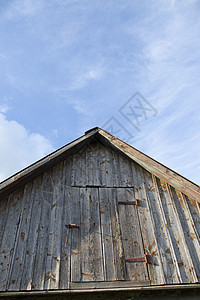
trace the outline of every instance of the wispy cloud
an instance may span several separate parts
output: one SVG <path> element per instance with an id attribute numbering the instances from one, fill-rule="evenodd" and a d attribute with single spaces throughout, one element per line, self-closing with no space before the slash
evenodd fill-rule
<path id="1" fill-rule="evenodd" d="M 198 164 L 199 158 L 199 121 L 198 112 L 200 108 L 199 98 L 200 94 L 199 78 L 200 74 L 199 40 L 200 24 L 199 14 L 200 10 L 199 1 L 190 0 L 180 1 L 175 0 L 145 1 L 136 0 L 118 1 L 111 0 L 105 1 L 84 1 L 78 0 L 74 1 L 62 0 L 51 1 L 29 0 L 16 0 L 6 2 L 5 8 L 0 11 L 0 31 L 2 42 L 0 49 L 0 91 L 2 96 L 12 96 L 12 100 L 9 104 L 14 108 L 8 112 L 5 104 L 0 111 L 8 114 L 10 120 L 17 120 L 29 127 L 31 132 L 37 132 L 50 138 L 55 139 L 59 146 L 65 144 L 67 138 L 72 139 L 91 127 L 104 124 L 112 116 L 119 120 L 127 129 L 131 130 L 130 124 L 120 115 L 119 109 L 137 90 L 158 110 L 158 115 L 143 126 L 133 142 L 136 147 L 166 164 L 186 173 L 185 166 L 193 166 L 193 180 L 197 182 L 200 169 Z"/>

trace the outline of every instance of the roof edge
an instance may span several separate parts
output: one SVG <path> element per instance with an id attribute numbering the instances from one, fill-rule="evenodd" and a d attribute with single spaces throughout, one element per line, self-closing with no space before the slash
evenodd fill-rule
<path id="1" fill-rule="evenodd" d="M 119 151 L 122 154 L 133 160 L 145 169 L 162 180 L 176 188 L 188 196 L 200 202 L 200 187 L 186 178 L 172 170 L 145 154 L 141 152 L 132 146 L 121 140 L 105 130 L 98 127 L 95 127 L 85 132 L 85 134 L 50 154 L 22 170 L 0 183 L 0 195 L 1 197 L 5 196 L 8 191 L 11 192 L 20 185 L 27 182 L 33 178 L 35 178 L 40 172 L 44 172 L 48 169 L 52 167 L 64 159 L 66 155 L 72 154 L 81 149 L 85 144 L 90 142 L 93 139 L 97 139 L 105 145 L 109 146 L 115 150 Z"/>
<path id="2" fill-rule="evenodd" d="M 77 289 L 61 290 L 43 290 L 17 291 L 10 291 L 0 292 L 0 298 L 3 297 L 9 297 L 13 296 L 17 297 L 34 296 L 45 296 L 43 295 L 50 296 L 56 295 L 58 296 L 65 295 L 82 294 L 87 293 L 85 294 L 104 292 L 104 293 L 117 292 L 137 292 L 145 292 L 156 291 L 160 293 L 165 291 L 172 294 L 177 290 L 182 291 L 183 295 L 184 294 L 186 290 L 192 290 L 194 289 L 198 296 L 200 292 L 200 284 L 198 283 L 192 283 L 190 284 L 175 284 L 148 286 L 137 286 L 126 288 L 111 288 L 107 289 L 105 288 L 97 289 L 99 288 L 93 289 L 85 289 L 81 290 Z"/>
<path id="3" fill-rule="evenodd" d="M 116 149 L 124 154 L 128 157 L 133 160 L 145 169 L 154 175 L 182 192 L 192 198 L 200 202 L 200 187 L 196 184 L 174 171 L 157 161 L 123 141 L 106 131 L 102 129 L 99 130 L 97 135 L 101 142 L 109 144 L 111 147 Z"/>
<path id="4" fill-rule="evenodd" d="M 37 176 L 40 171 L 45 172 L 45 171 L 61 161 L 65 156 L 68 152 L 70 154 L 71 152 L 75 153 L 76 151 L 80 150 L 80 148 L 91 140 L 94 139 L 96 134 L 99 129 L 99 127 L 97 131 L 97 127 L 93 129 L 92 129 L 87 132 L 82 136 L 53 152 L 41 159 L 37 161 L 8 178 L 1 182 L 0 185 L 0 197 L 4 197 L 9 189 L 10 192 L 10 187 L 12 186 L 12 190 L 19 187 L 19 185 L 20 185 L 27 182 L 32 178 Z"/>

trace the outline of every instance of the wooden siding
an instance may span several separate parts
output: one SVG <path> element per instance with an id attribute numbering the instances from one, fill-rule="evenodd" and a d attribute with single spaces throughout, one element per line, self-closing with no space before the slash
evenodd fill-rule
<path id="1" fill-rule="evenodd" d="M 76 153 L 67 157 L 55 167 L 42 174 L 5 198 L 0 200 L 0 291 L 43 290 L 69 289 L 77 287 L 79 282 L 91 285 L 91 281 L 102 286 L 102 282 L 106 282 L 106 286 L 116 286 L 119 280 L 119 286 L 128 284 L 137 285 L 154 285 L 188 283 L 200 282 L 200 204 L 151 174 L 136 163 L 97 142 L 92 142 Z M 146 251 L 151 258 L 151 263 L 141 262 L 126 262 L 126 259 L 145 257 Z M 131 201 L 139 201 L 140 206 L 122 204 Z"/>

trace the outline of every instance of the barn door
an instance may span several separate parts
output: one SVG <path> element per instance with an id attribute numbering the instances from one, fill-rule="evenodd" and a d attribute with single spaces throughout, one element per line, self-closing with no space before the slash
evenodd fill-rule
<path id="1" fill-rule="evenodd" d="M 127 280 L 143 282 L 149 280 L 147 266 L 141 231 L 138 215 L 137 206 L 137 202 L 134 196 L 134 192 L 133 188 L 100 188 L 99 193 L 101 212 L 102 243 L 103 244 L 105 260 L 105 274 L 106 280 Z"/>
<path id="2" fill-rule="evenodd" d="M 86 187 L 88 188 L 71 189 L 71 200 L 73 197 L 73 203 L 70 208 L 71 212 L 70 223 L 68 227 L 71 233 L 70 241 L 71 255 L 71 282 L 83 282 L 121 281 L 148 282 L 148 277 L 147 264 L 143 244 L 141 230 L 138 215 L 136 201 L 134 197 L 134 190 L 131 188 L 116 188 Z"/>

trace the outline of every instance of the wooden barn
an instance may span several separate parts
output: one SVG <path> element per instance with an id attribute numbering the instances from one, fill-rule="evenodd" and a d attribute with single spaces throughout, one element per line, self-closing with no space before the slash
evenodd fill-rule
<path id="1" fill-rule="evenodd" d="M 0 298 L 11 299 L 23 298 L 28 299 L 128 299 L 139 297 L 178 295 L 188 295 L 196 300 L 200 293 L 200 187 L 102 129 L 97 127 L 88 131 L 81 137 L 28 167 L 0 184 Z"/>

